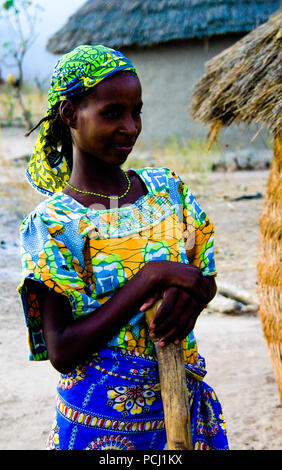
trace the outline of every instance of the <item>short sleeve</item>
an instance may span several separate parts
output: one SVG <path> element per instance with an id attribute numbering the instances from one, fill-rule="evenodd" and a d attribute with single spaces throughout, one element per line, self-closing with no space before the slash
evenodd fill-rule
<path id="1" fill-rule="evenodd" d="M 20 229 L 21 243 L 22 281 L 18 288 L 22 301 L 28 333 L 31 360 L 43 360 L 48 358 L 47 351 L 43 335 L 40 307 L 36 295 L 30 292 L 24 280 L 29 279 L 43 284 L 48 288 L 67 297 L 71 306 L 74 318 L 88 313 L 101 305 L 92 298 L 87 286 L 87 272 L 79 259 L 73 252 L 67 231 L 67 225 L 49 217 L 45 213 L 33 212 L 23 222 Z M 81 245 L 84 241 L 78 238 L 74 244 L 78 252 L 82 250 Z"/>
<path id="2" fill-rule="evenodd" d="M 190 263 L 198 267 L 204 275 L 216 275 L 214 256 L 214 228 L 212 223 L 205 212 L 200 206 L 196 199 L 185 183 L 173 171 L 169 171 L 169 183 L 170 193 L 175 205 L 179 207 L 178 214 L 183 227 L 183 235 L 187 256 Z"/>

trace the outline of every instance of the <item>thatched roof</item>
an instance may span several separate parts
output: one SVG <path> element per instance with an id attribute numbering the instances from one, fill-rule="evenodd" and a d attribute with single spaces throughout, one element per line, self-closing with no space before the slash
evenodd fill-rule
<path id="1" fill-rule="evenodd" d="M 248 124 L 252 123 L 265 125 L 276 135 L 278 131 L 282 129 L 282 11 L 281 9 L 266 22 L 229 48 L 206 63 L 206 73 L 196 86 L 192 99 L 192 117 L 211 127 L 211 134 L 215 133 L 220 125 L 227 126 L 233 123 L 244 122 Z"/>
<path id="2" fill-rule="evenodd" d="M 47 49 L 51 52 L 57 54 L 65 53 L 80 44 L 104 44 L 111 47 L 120 48 L 141 46 L 142 47 L 160 43 L 183 39 L 205 37 L 222 34 L 248 32 L 268 19 L 271 14 L 280 7 L 280 1 L 274 0 L 217 0 L 89 0 L 73 15 L 69 19 L 65 25 L 54 35 L 48 40 Z"/>

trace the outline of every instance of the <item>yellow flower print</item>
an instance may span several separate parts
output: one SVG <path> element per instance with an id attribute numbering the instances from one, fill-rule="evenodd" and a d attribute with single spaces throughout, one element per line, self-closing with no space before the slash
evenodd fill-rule
<path id="1" fill-rule="evenodd" d="M 84 366 L 78 366 L 77 368 L 68 374 L 61 374 L 58 386 L 60 388 L 63 390 L 68 389 L 70 389 L 80 381 L 84 381 L 86 377 L 86 367 Z"/>
<path id="2" fill-rule="evenodd" d="M 220 425 L 224 432 L 225 430 L 226 432 L 226 426 L 225 419 L 223 414 L 220 414 L 219 417 L 220 421 L 221 419 Z"/>
<path id="3" fill-rule="evenodd" d="M 159 393 L 160 389 L 160 384 L 155 385 L 133 386 L 128 387 L 124 386 L 118 386 L 113 389 L 109 389 L 107 393 L 107 397 L 109 398 L 108 405 L 113 407 L 116 410 L 120 412 L 124 416 L 129 414 L 133 415 L 148 411 L 148 407 L 155 401 Z"/>
<path id="4" fill-rule="evenodd" d="M 50 431 L 47 442 L 47 449 L 50 450 L 60 450 L 59 443 L 59 428 L 57 424 L 57 421 L 55 420 Z"/>

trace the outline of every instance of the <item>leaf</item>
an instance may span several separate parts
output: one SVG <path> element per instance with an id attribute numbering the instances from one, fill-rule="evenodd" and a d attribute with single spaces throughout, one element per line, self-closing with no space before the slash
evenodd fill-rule
<path id="1" fill-rule="evenodd" d="M 14 6 L 14 0 L 8 0 L 2 4 L 2 7 L 7 10 L 8 10 L 12 7 Z"/>

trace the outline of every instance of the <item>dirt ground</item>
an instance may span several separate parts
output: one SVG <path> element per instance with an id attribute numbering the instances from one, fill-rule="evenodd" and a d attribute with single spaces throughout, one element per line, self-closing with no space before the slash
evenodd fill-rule
<path id="1" fill-rule="evenodd" d="M 48 362 L 35 363 L 29 362 L 25 327 L 21 304 L 16 289 L 20 279 L 19 238 L 19 226 L 22 219 L 41 198 L 24 181 L 24 165 L 10 163 L 12 157 L 24 155 L 29 149 L 18 139 L 6 141 L 2 134 L 0 153 L 1 163 L 0 186 L 0 332 L 1 363 L 0 450 L 40 450 L 45 448 L 45 443 L 53 418 L 57 373 Z M 208 373 L 205 380 L 215 389 L 222 404 L 227 426 L 230 448 L 234 450 L 282 450 L 281 420 L 282 416 L 277 386 L 275 382 L 259 317 L 257 312 L 230 315 L 206 310 L 199 319 L 195 329 L 200 352 L 206 359 Z M 233 200 L 238 197 L 260 193 L 265 194 L 269 172 L 263 171 L 246 171 L 223 173 L 215 172 L 205 176 L 204 183 L 199 175 L 182 175 L 215 225 L 216 237 L 216 260 L 218 279 L 256 293 L 256 268 L 258 253 L 259 218 L 264 200 L 263 196 L 251 199 Z"/>

